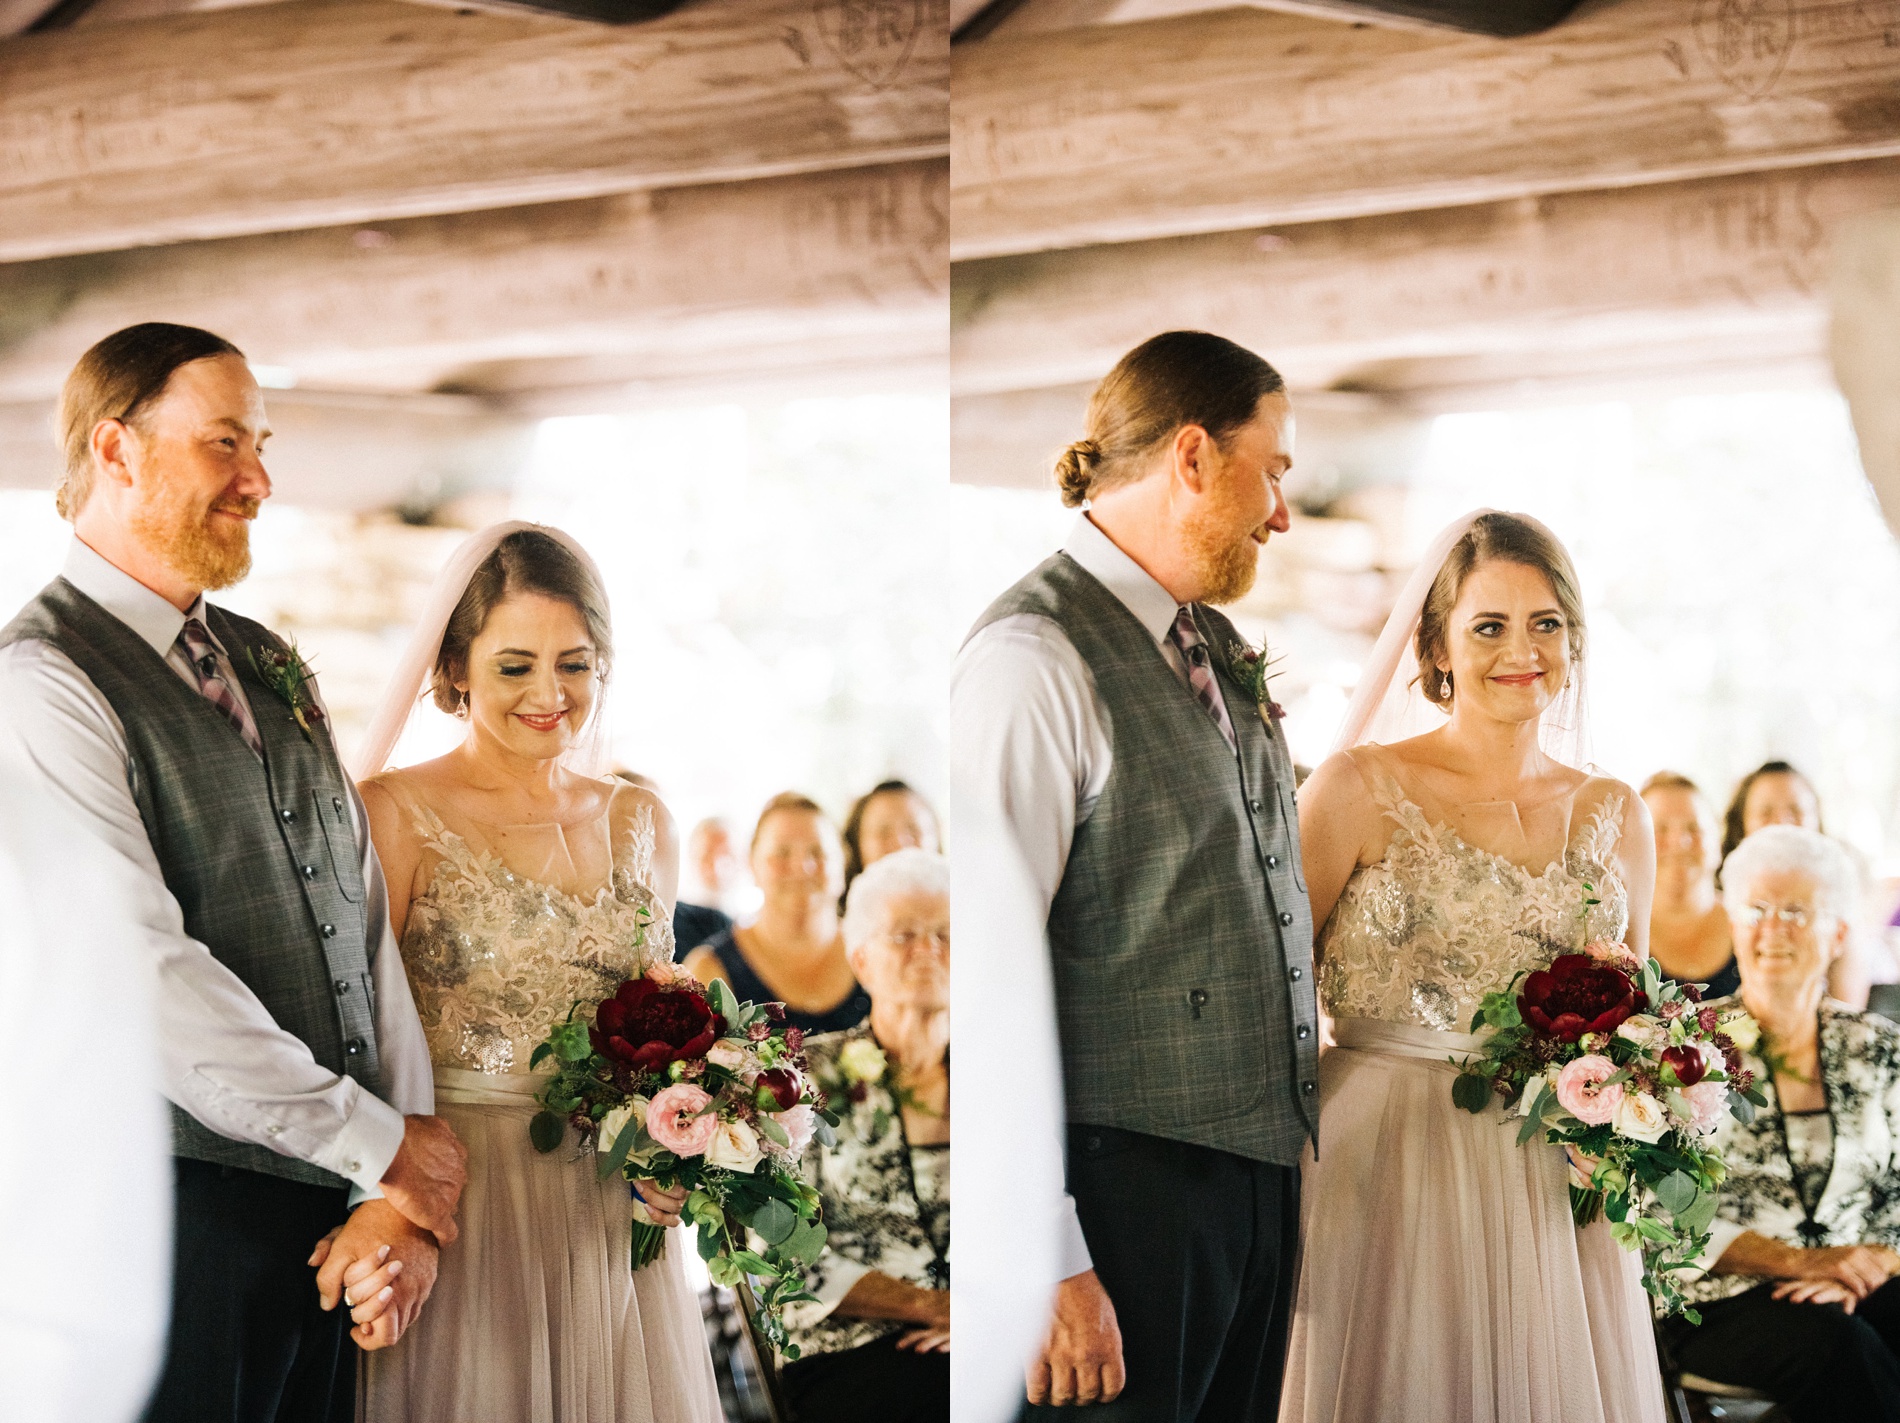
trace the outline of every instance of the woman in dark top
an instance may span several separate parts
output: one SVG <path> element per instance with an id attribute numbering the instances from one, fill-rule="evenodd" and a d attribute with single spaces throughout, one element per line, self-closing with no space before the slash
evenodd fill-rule
<path id="1" fill-rule="evenodd" d="M 705 984 L 722 978 L 741 1000 L 784 1002 L 789 1023 L 812 1033 L 838 1031 L 857 1025 L 870 1010 L 870 1000 L 856 981 L 846 957 L 838 910 L 843 856 L 838 832 L 815 801 L 789 791 L 768 802 L 759 819 L 750 850 L 751 872 L 764 897 L 757 919 L 749 926 L 726 929 L 686 956 L 684 965 Z"/>
<path id="2" fill-rule="evenodd" d="M 1640 792 L 1655 825 L 1657 874 L 1650 924 L 1650 950 L 1666 975 L 1679 981 L 1707 984 L 1706 997 L 1726 996 L 1739 990 L 1740 983 L 1728 916 L 1716 896 L 1715 871 L 1720 861 L 1716 841 L 1716 824 L 1711 807 L 1691 779 L 1666 770 L 1650 777 Z"/>

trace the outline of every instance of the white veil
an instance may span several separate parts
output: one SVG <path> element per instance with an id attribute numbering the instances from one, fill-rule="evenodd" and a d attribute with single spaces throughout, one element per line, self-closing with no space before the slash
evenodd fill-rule
<path id="1" fill-rule="evenodd" d="M 422 616 L 384 691 L 363 742 L 351 758 L 350 772 L 357 781 L 384 771 L 412 718 L 421 708 L 449 620 L 479 566 L 509 534 L 530 529 L 552 538 L 575 555 L 592 576 L 605 603 L 605 585 L 592 558 L 578 542 L 559 528 L 519 520 L 497 523 L 475 533 L 458 546 L 434 581 Z M 587 723 L 563 759 L 574 772 L 591 777 L 603 776 L 610 767 L 611 746 L 607 730 L 607 686 L 603 680 Z"/>
<path id="2" fill-rule="evenodd" d="M 1439 571 L 1452 550 L 1480 517 L 1497 511 L 1482 507 L 1459 517 L 1437 534 L 1406 582 L 1366 664 L 1330 754 L 1362 744 L 1388 744 L 1422 734 L 1444 724 L 1447 714 L 1423 695 L 1416 653 L 1416 634 L 1423 606 Z M 1567 766 L 1587 768 L 1590 750 L 1584 692 L 1584 669 L 1574 663 L 1568 687 L 1542 717 L 1539 742 L 1545 754 Z M 1525 514 L 1512 514 L 1558 542 L 1545 526 Z"/>

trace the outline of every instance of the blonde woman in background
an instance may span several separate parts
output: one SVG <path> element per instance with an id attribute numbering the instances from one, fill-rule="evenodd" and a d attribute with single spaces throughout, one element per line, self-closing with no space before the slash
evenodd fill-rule
<path id="1" fill-rule="evenodd" d="M 1677 772 L 1661 770 L 1645 782 L 1640 793 L 1651 814 L 1656 838 L 1657 874 L 1656 895 L 1650 918 L 1651 950 L 1667 977 L 1706 985 L 1705 997 L 1723 997 L 1738 991 L 1740 984 L 1728 917 L 1717 896 L 1715 880 L 1720 858 L 1716 820 L 1711 806 L 1693 781 Z"/>

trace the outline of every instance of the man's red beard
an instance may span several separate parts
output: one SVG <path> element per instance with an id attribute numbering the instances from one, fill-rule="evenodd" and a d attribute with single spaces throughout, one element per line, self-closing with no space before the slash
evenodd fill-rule
<path id="1" fill-rule="evenodd" d="M 1198 601 L 1213 605 L 1229 604 L 1238 601 L 1250 591 L 1256 581 L 1260 546 L 1254 542 L 1250 533 L 1242 534 L 1237 541 L 1229 531 L 1231 522 L 1220 517 L 1220 510 L 1190 516 L 1183 529 L 1193 574 L 1203 590 Z"/>
<path id="2" fill-rule="evenodd" d="M 208 591 L 223 589 L 241 581 L 250 572 L 249 521 L 256 516 L 260 501 L 253 497 L 222 497 L 206 508 L 162 488 L 135 513 L 131 519 L 132 532 L 150 547 L 160 550 L 173 571 L 195 586 Z M 243 521 L 227 523 L 220 514 L 239 514 Z"/>

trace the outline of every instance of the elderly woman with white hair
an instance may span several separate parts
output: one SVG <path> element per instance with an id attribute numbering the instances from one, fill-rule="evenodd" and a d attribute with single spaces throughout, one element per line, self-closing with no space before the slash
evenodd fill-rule
<path id="1" fill-rule="evenodd" d="M 1900 1028 L 1825 997 L 1829 966 L 1846 950 L 1859 885 L 1852 861 L 1839 845 L 1811 829 L 1782 825 L 1763 828 L 1737 845 L 1723 865 L 1723 896 L 1733 929 L 1743 1004 L 1760 1032 L 1736 1038 L 1768 1101 L 1750 1124 L 1727 1119 L 1714 1139 L 1729 1168 L 1705 1261 L 1714 1262 L 1685 1291 L 1703 1323 L 1671 1320 L 1664 1333 L 1678 1363 L 1691 1373 L 1767 1392 L 1796 1420 L 1900 1420 L 1900 1252 Z"/>
<path id="2" fill-rule="evenodd" d="M 786 1396 L 798 1423 L 934 1423 L 949 1419 L 949 1126 L 948 1105 L 949 873 L 942 855 L 916 848 L 895 851 L 871 864 L 851 885 L 842 926 L 849 965 L 872 1001 L 868 1017 L 855 1027 L 805 1040 L 812 1071 L 840 1118 L 834 1146 L 813 1145 L 803 1165 L 822 1196 L 829 1248 L 806 1280 L 818 1300 L 789 1307 L 785 1318 L 802 1356 L 783 1368 Z"/>

